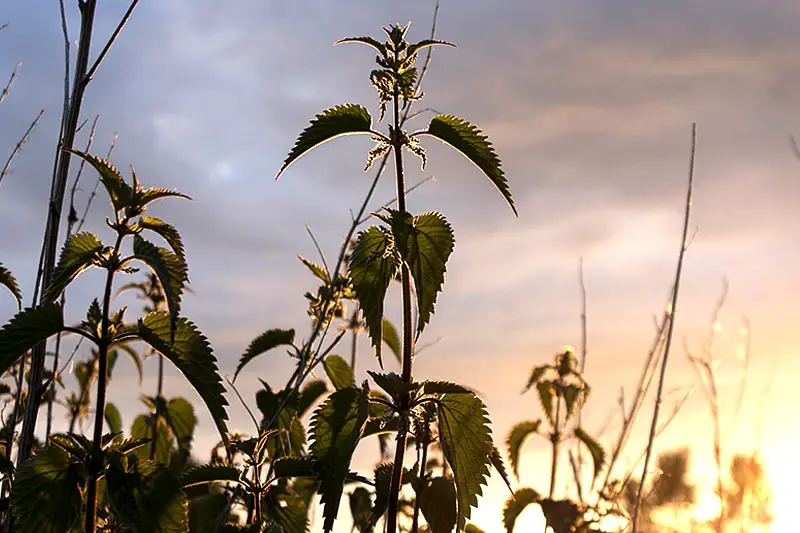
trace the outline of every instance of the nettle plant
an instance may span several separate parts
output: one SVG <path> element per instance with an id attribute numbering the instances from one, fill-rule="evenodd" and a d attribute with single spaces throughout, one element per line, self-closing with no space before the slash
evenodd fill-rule
<path id="1" fill-rule="evenodd" d="M 493 465 L 508 483 L 503 461 L 492 440 L 486 406 L 474 392 L 465 386 L 443 381 L 416 381 L 413 375 L 414 347 L 429 321 L 444 280 L 446 264 L 454 248 L 454 230 L 441 213 L 435 212 L 413 215 L 407 208 L 403 150 L 413 153 L 426 165 L 426 152 L 419 140 L 430 136 L 458 150 L 490 179 L 516 214 L 509 187 L 497 155 L 484 134 L 471 123 L 451 115 L 436 115 L 425 130 L 409 132 L 401 128 L 401 111 L 422 97 L 415 84 L 418 74 L 415 64 L 419 50 L 438 45 L 454 46 L 450 43 L 431 39 L 409 44 L 406 37 L 409 25 L 383 28 L 388 38 L 383 42 L 371 37 L 346 38 L 336 43 L 360 43 L 375 49 L 378 68 L 371 72 L 370 79 L 379 96 L 380 123 L 391 108 L 387 133 L 374 129 L 372 117 L 365 107 L 352 103 L 335 106 L 317 115 L 299 136 L 275 179 L 295 161 L 316 146 L 342 135 L 367 134 L 377 143 L 369 153 L 365 171 L 378 158 L 394 153 L 397 205 L 372 215 L 382 222 L 359 233 L 348 260 L 349 278 L 381 368 L 385 297 L 389 285 L 396 280 L 401 285 L 402 315 L 402 373 L 368 372 L 383 395 L 371 393 L 368 382 L 338 387 L 313 414 L 311 424 L 311 446 L 323 509 L 325 532 L 332 531 L 353 453 L 364 436 L 381 433 L 394 433 L 397 441 L 393 462 L 379 465 L 375 473 L 375 501 L 369 517 L 359 525 L 362 531 L 372 528 L 385 512 L 388 533 L 398 531 L 398 503 L 402 485 L 409 482 L 416 491 L 416 502 L 434 533 L 453 530 L 463 531 Z M 424 459 L 407 471 L 403 465 L 409 439 L 420 449 L 431 445 L 433 425 L 453 477 L 428 477 Z M 413 513 L 412 531 L 418 531 L 419 510 Z M 417 322 L 412 321 L 416 305 Z"/>
<path id="2" fill-rule="evenodd" d="M 188 267 L 180 234 L 172 225 L 146 214 L 148 206 L 157 200 L 170 197 L 189 198 L 178 192 L 160 188 L 142 188 L 133 170 L 130 185 L 110 162 L 82 152 L 72 152 L 95 167 L 112 203 L 114 217 L 106 220 L 115 237 L 110 247 L 93 234 L 82 232 L 70 236 L 63 247 L 57 267 L 45 291 L 42 305 L 20 311 L 0 331 L 0 375 L 14 365 L 28 350 L 58 334 L 75 334 L 94 345 L 93 365 L 97 384 L 92 439 L 73 432 L 52 435 L 44 449 L 21 465 L 15 474 L 11 500 L 17 532 L 75 531 L 83 514 L 85 533 L 123 528 L 139 531 L 185 531 L 187 502 L 178 478 L 161 463 L 142 457 L 136 450 L 149 442 L 150 438 L 120 438 L 118 410 L 109 408 L 106 399 L 109 370 L 117 349 L 139 340 L 172 362 L 191 383 L 208 408 L 224 442 L 228 443 L 226 404 L 216 359 L 207 341 L 191 321 L 179 316 L 182 295 L 188 282 Z M 166 310 L 153 310 L 133 323 L 125 321 L 126 307 L 113 310 L 113 288 L 116 275 L 136 273 L 136 263 L 151 270 L 161 288 Z M 68 285 L 82 273 L 94 268 L 106 271 L 102 297 L 91 302 L 84 321 L 76 325 L 65 325 L 63 307 L 55 302 Z M 153 410 L 163 416 L 176 410 L 159 396 L 153 399 Z M 144 237 L 154 233 L 163 239 L 169 248 L 155 245 Z M 149 432 L 142 429 L 142 437 L 152 437 Z"/>
<path id="3" fill-rule="evenodd" d="M 539 436 L 549 440 L 551 451 L 551 465 L 548 497 L 543 497 L 535 489 L 528 487 L 517 489 L 515 496 L 507 501 L 504 511 L 504 523 L 507 533 L 512 533 L 518 516 L 529 504 L 539 504 L 548 524 L 556 533 L 576 532 L 585 533 L 596 532 L 598 514 L 585 505 L 581 472 L 583 466 L 581 450 L 570 446 L 569 457 L 579 500 L 555 499 L 557 476 L 564 446 L 578 444 L 588 451 L 592 461 L 592 471 L 590 489 L 594 488 L 598 475 L 605 465 L 605 452 L 601 445 L 580 426 L 580 415 L 591 390 L 579 369 L 573 348 L 567 347 L 555 356 L 553 363 L 535 366 L 522 392 L 524 394 L 533 388 L 536 389 L 545 417 L 522 421 L 514 425 L 508 433 L 506 441 L 510 462 L 515 475 L 519 480 L 520 453 L 526 441 L 531 437 Z"/>

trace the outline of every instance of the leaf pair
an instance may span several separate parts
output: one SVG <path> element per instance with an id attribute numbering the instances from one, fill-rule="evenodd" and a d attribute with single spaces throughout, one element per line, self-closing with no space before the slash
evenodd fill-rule
<path id="1" fill-rule="evenodd" d="M 441 214 L 433 212 L 417 216 L 390 210 L 390 216 L 384 217 L 387 226 L 373 226 L 359 234 L 351 256 L 349 266 L 350 274 L 378 360 L 382 361 L 381 357 L 383 333 L 385 295 L 391 281 L 400 275 L 401 269 L 407 268 L 414 282 L 419 316 L 417 331 L 421 332 L 429 321 L 439 292 L 443 284 L 447 261 L 454 247 L 454 238 L 452 227 Z"/>

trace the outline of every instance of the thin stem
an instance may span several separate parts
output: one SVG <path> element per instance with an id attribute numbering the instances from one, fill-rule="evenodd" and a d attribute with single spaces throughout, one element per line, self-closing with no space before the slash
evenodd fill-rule
<path id="1" fill-rule="evenodd" d="M 633 526 L 633 533 L 638 533 L 638 521 L 641 509 L 642 497 L 657 430 L 658 420 L 662 399 L 667 366 L 673 333 L 678 300 L 679 289 L 686 247 L 691 210 L 697 135 L 696 130 L 696 123 L 692 124 L 690 159 L 689 165 L 687 190 L 682 234 L 679 251 L 670 316 L 665 345 L 664 355 L 662 359 L 656 399 L 642 474 L 638 489 L 632 520 Z"/>
<path id="2" fill-rule="evenodd" d="M 413 519 L 411 533 L 418 533 L 418 525 L 420 510 L 420 506 L 421 500 L 424 496 L 426 485 L 426 478 L 427 474 L 426 469 L 428 445 L 429 445 L 427 441 L 421 444 L 422 449 L 420 461 L 418 480 L 419 484 L 417 488 L 414 506 Z"/>
<path id="3" fill-rule="evenodd" d="M 95 450 L 100 450 L 102 443 L 105 404 L 106 400 L 108 364 L 108 351 L 112 341 L 109 330 L 110 322 L 110 308 L 114 274 L 116 270 L 116 265 L 111 265 L 108 270 L 103 300 L 102 335 L 98 347 L 97 397 L 96 401 L 93 434 L 93 445 Z M 93 464 L 89 474 L 87 486 L 85 533 L 95 533 L 96 529 L 97 494 L 97 484 L 102 464 Z M 118 258 L 121 245 L 124 235 L 119 231 L 112 255 L 113 258 Z M 153 449 L 156 443 L 152 443 Z"/>
<path id="4" fill-rule="evenodd" d="M 95 61 L 84 78 L 84 83 L 88 83 L 93 77 L 101 64 L 130 18 L 139 1 L 140 0 L 133 0 L 114 31 Z"/>
<path id="5" fill-rule="evenodd" d="M 11 164 L 16 156 L 20 153 L 25 144 L 29 142 L 31 134 L 38 124 L 44 114 L 44 109 L 41 109 L 35 118 L 29 126 L 23 135 L 16 144 L 14 149 L 8 157 L 0 173 L 0 183 L 2 182 L 3 178 L 10 174 L 11 170 Z"/>
<path id="6" fill-rule="evenodd" d="M 561 406 L 562 404 L 560 392 L 556 397 L 556 412 L 553 431 L 550 436 L 551 440 L 551 449 L 552 455 L 549 492 L 549 497 L 551 500 L 554 496 L 556 480 L 559 455 L 559 448 L 561 437 Z M 561 388 L 561 378 L 559 378 L 559 391 Z"/>

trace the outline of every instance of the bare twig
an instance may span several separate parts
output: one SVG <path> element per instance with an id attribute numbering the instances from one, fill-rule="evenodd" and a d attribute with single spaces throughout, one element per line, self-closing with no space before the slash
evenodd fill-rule
<path id="1" fill-rule="evenodd" d="M 3 102 L 10 92 L 10 89 L 13 82 L 17 75 L 17 72 L 22 63 L 18 62 L 15 66 L 6 85 L 3 90 L 0 94 L 0 105 Z"/>
<path id="2" fill-rule="evenodd" d="M 248 406 L 242 397 L 240 393 L 231 380 L 226 376 L 225 379 L 230 387 L 234 392 L 242 405 L 243 406 L 253 422 L 257 433 L 260 431 L 258 422 L 252 411 Z"/>
<path id="3" fill-rule="evenodd" d="M 688 182 L 682 233 L 678 257 L 672 302 L 663 358 L 662 359 L 654 409 L 645 459 L 632 519 L 633 527 L 633 533 L 637 533 L 643 488 L 646 482 L 647 472 L 654 445 L 658 424 L 658 418 L 662 401 L 663 390 L 674 328 L 682 270 L 686 247 L 691 212 L 696 146 L 696 124 L 692 125 L 690 158 L 688 176 Z"/>
<path id="4" fill-rule="evenodd" d="M 41 109 L 35 118 L 15 146 L 15 147 L 7 159 L 0 173 L 0 184 L 6 175 L 10 174 L 11 170 L 10 166 L 13 160 L 21 151 L 25 144 L 30 140 L 30 136 L 32 132 L 38 124 L 44 114 L 44 109 Z"/>
<path id="5" fill-rule="evenodd" d="M 75 231 L 80 232 L 86 220 L 88 213 L 99 188 L 101 181 L 99 176 L 96 181 L 93 189 L 88 199 L 82 216 Z M 106 159 L 110 159 L 112 153 L 115 147 L 118 136 L 116 132 L 113 137 L 106 155 Z"/>
<path id="6" fill-rule="evenodd" d="M 127 23 L 134 11 L 139 1 L 140 0 L 132 0 L 132 1 L 116 28 L 93 64 L 87 73 L 84 79 L 84 83 L 88 83 L 93 78 L 101 64 Z"/>
<path id="7" fill-rule="evenodd" d="M 800 147 L 797 142 L 794 136 L 793 135 L 789 135 L 789 140 L 790 146 L 795 156 L 799 161 L 800 159 Z"/>

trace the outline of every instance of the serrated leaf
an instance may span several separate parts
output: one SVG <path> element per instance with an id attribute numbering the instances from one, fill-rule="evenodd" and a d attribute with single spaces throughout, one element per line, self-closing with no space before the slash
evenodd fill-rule
<path id="1" fill-rule="evenodd" d="M 428 524 L 431 533 L 451 533 L 456 525 L 458 519 L 456 501 L 457 497 L 455 484 L 452 478 L 434 477 L 429 482 L 422 493 L 417 495 L 420 500 L 420 510 Z"/>
<path id="2" fill-rule="evenodd" d="M 51 336 L 63 330 L 64 326 L 62 309 L 60 305 L 52 302 L 46 302 L 35 308 L 27 308 L 14 315 L 0 330 L 0 375 L 5 374 L 23 354 L 39 343 L 45 341 Z"/>
<path id="3" fill-rule="evenodd" d="M 313 118 L 308 126 L 301 132 L 278 173 L 276 179 L 295 161 L 311 149 L 339 136 L 354 134 L 371 134 L 372 119 L 367 109 L 359 104 L 341 104 L 325 110 Z"/>
<path id="4" fill-rule="evenodd" d="M 173 437 L 177 442 L 178 449 L 188 455 L 190 451 L 195 429 L 198 421 L 195 414 L 193 405 L 183 398 L 177 397 L 169 400 L 166 405 L 160 408 L 157 414 L 163 418 L 170 429 Z"/>
<path id="5" fill-rule="evenodd" d="M 56 301 L 67 285 L 80 274 L 94 265 L 97 258 L 104 248 L 103 243 L 93 234 L 86 232 L 81 232 L 70 236 L 62 248 L 58 264 L 55 268 L 43 296 L 43 301 Z"/>
<path id="6" fill-rule="evenodd" d="M 540 401 L 547 417 L 551 424 L 555 424 L 553 412 L 553 399 L 559 400 L 556 394 L 555 383 L 550 381 L 545 382 L 540 382 L 536 384 L 536 387 L 539 395 Z"/>
<path id="7" fill-rule="evenodd" d="M 120 412 L 116 405 L 110 402 L 105 404 L 104 415 L 104 419 L 109 428 L 112 433 L 116 433 L 122 431 L 122 420 Z"/>
<path id="8" fill-rule="evenodd" d="M 138 209 L 142 209 L 154 201 L 165 198 L 179 198 L 191 200 L 191 197 L 178 191 L 156 187 L 150 187 L 145 189 L 140 189 L 136 191 L 134 201 Z"/>
<path id="9" fill-rule="evenodd" d="M 271 329 L 261 334 L 252 341 L 245 352 L 241 357 L 236 369 L 233 380 L 234 382 L 241 371 L 248 363 L 258 356 L 277 347 L 292 344 L 294 340 L 295 333 L 295 329 Z"/>
<path id="10" fill-rule="evenodd" d="M 165 296 L 168 311 L 173 323 L 178 319 L 184 286 L 188 280 L 188 268 L 185 261 L 181 257 L 166 249 L 154 245 L 138 235 L 134 235 L 133 246 L 134 257 L 148 266 L 158 278 Z"/>
<path id="11" fill-rule="evenodd" d="M 73 461 L 65 451 L 55 446 L 49 446 L 22 464 L 17 472 L 11 496 L 11 504 L 15 518 L 15 530 L 21 533 L 61 533 L 72 530 L 81 515 L 81 465 Z"/>
<path id="12" fill-rule="evenodd" d="M 409 267 L 414 282 L 419 316 L 417 331 L 421 332 L 430 320 L 438 294 L 443 284 L 447 261 L 454 248 L 454 234 L 451 226 L 440 213 L 432 212 L 413 217 L 407 214 L 394 211 L 392 219 L 392 229 L 397 246 L 403 259 Z"/>
<path id="13" fill-rule="evenodd" d="M 397 401 L 410 392 L 418 389 L 421 385 L 417 383 L 408 383 L 404 382 L 401 376 L 394 372 L 380 373 L 372 371 L 367 371 L 367 374 L 372 378 L 375 383 L 393 399 Z"/>
<path id="14" fill-rule="evenodd" d="M 120 463 L 113 462 L 109 465 L 106 475 L 107 498 L 116 515 L 124 525 L 137 533 L 188 533 L 188 502 L 177 481 L 168 469 L 151 460 L 130 461 L 126 470 Z"/>
<path id="15" fill-rule="evenodd" d="M 139 448 L 143 446 L 148 443 L 148 439 L 142 439 L 131 437 L 125 439 L 114 442 L 109 446 L 108 450 L 115 450 L 123 454 L 126 454 Z"/>
<path id="16" fill-rule="evenodd" d="M 9 270 L 0 264 L 0 285 L 5 286 L 10 291 L 17 301 L 19 310 L 22 310 L 22 292 L 15 278 Z"/>
<path id="17" fill-rule="evenodd" d="M 477 127 L 465 120 L 455 116 L 442 114 L 434 117 L 429 124 L 428 130 L 418 134 L 430 135 L 451 146 L 457 150 L 480 169 L 496 187 L 517 216 L 517 211 L 500 161 L 489 140 Z"/>
<path id="18" fill-rule="evenodd" d="M 300 260 L 315 276 L 326 284 L 330 284 L 331 280 L 329 275 L 323 266 L 319 265 L 308 259 L 304 257 L 297 255 Z"/>
<path id="19" fill-rule="evenodd" d="M 319 460 L 318 467 L 320 485 L 318 490 L 323 507 L 324 529 L 326 533 L 331 531 L 337 515 L 345 479 L 348 475 L 351 459 L 360 438 L 362 429 L 368 417 L 368 401 L 366 391 L 356 388 L 344 388 L 333 393 L 315 411 L 311 420 L 311 454 Z"/>
<path id="20" fill-rule="evenodd" d="M 446 381 L 426 381 L 422 383 L 420 395 L 435 394 L 445 394 L 449 393 L 456 394 L 474 394 L 474 391 L 462 385 Z"/>
<path id="21" fill-rule="evenodd" d="M 359 43 L 364 44 L 373 48 L 377 51 L 383 56 L 387 55 L 386 45 L 382 42 L 372 37 L 368 36 L 363 36 L 361 37 L 354 37 L 344 38 L 336 41 L 333 45 L 337 45 L 345 43 Z"/>
<path id="22" fill-rule="evenodd" d="M 310 456 L 286 456 L 276 459 L 272 464 L 274 478 L 303 477 L 315 476 L 315 464 L 316 460 Z"/>
<path id="23" fill-rule="evenodd" d="M 402 347 L 400 338 L 397 330 L 390 320 L 383 318 L 382 323 L 382 335 L 383 341 L 391 350 L 398 362 L 402 363 Z"/>
<path id="24" fill-rule="evenodd" d="M 225 422 L 228 418 L 225 408 L 228 404 L 224 397 L 216 359 L 206 337 L 202 335 L 193 323 L 182 317 L 176 321 L 174 335 L 174 342 L 170 343 L 170 316 L 168 312 L 158 311 L 147 315 L 139 321 L 138 336 L 175 365 L 193 386 L 205 403 L 224 442 L 228 445 L 228 430 Z"/>
<path id="25" fill-rule="evenodd" d="M 232 482 L 239 483 L 240 477 L 239 470 L 233 466 L 220 464 L 206 464 L 189 470 L 182 473 L 179 480 L 179 484 L 182 489 L 198 485 L 214 483 Z"/>
<path id="26" fill-rule="evenodd" d="M 465 529 L 465 533 L 485 533 L 483 530 L 471 523 L 468 523 Z"/>
<path id="27" fill-rule="evenodd" d="M 593 479 L 595 479 L 604 466 L 605 460 L 605 452 L 601 445 L 580 427 L 575 429 L 574 435 L 588 448 L 593 460 Z"/>
<path id="28" fill-rule="evenodd" d="M 273 533 L 307 533 L 309 526 L 308 507 L 308 503 L 300 494 L 287 492 L 276 487 L 271 487 L 267 493 L 263 503 L 265 508 L 265 514 L 273 520 L 280 529 L 277 530 Z"/>
<path id="29" fill-rule="evenodd" d="M 484 403 L 474 394 L 447 394 L 438 401 L 438 424 L 442 450 L 453 471 L 457 491 L 458 531 L 463 530 L 467 519 L 471 517 L 471 506 L 477 506 L 477 499 L 482 493 L 482 485 L 485 485 L 490 473 L 489 468 L 493 446 L 489 426 L 488 414 Z"/>
<path id="30" fill-rule="evenodd" d="M 327 384 L 321 380 L 307 381 L 298 395 L 297 406 L 297 416 L 302 418 L 314 403 L 317 400 L 328 391 Z"/>
<path id="31" fill-rule="evenodd" d="M 513 495 L 514 492 L 512 487 L 510 481 L 502 456 L 497 448 L 493 444 L 493 449 L 492 454 L 490 457 L 492 464 L 500 475 L 503 480 L 511 493 Z"/>
<path id="32" fill-rule="evenodd" d="M 530 420 L 517 423 L 509 432 L 506 439 L 506 444 L 508 448 L 509 458 L 515 475 L 519 480 L 519 457 L 520 451 L 526 439 L 533 434 L 538 433 L 541 425 L 541 420 Z"/>
<path id="33" fill-rule="evenodd" d="M 330 354 L 323 359 L 323 365 L 327 375 L 336 390 L 350 387 L 355 387 L 355 381 L 353 371 L 345 360 L 338 355 Z"/>
<path id="34" fill-rule="evenodd" d="M 507 500 L 503 513 L 503 523 L 507 533 L 513 533 L 515 524 L 518 517 L 527 506 L 534 503 L 539 503 L 540 499 L 540 495 L 532 488 L 525 487 L 517 490 L 514 495 Z"/>
<path id="35" fill-rule="evenodd" d="M 173 447 L 172 436 L 169 430 L 165 424 L 158 424 L 154 417 L 146 415 L 138 415 L 134 420 L 129 431 L 132 437 L 144 443 L 135 449 L 137 456 L 142 459 L 148 459 L 152 457 L 157 462 L 165 465 L 169 463 L 171 454 Z M 155 432 L 155 439 L 153 432 L 153 424 L 156 423 Z M 156 451 L 152 451 L 154 447 Z"/>
<path id="36" fill-rule="evenodd" d="M 382 335 L 384 300 L 390 282 L 396 275 L 400 266 L 392 232 L 386 227 L 373 226 L 359 234 L 349 261 L 349 271 L 355 293 L 358 299 L 377 358 L 382 369 Z"/>
<path id="37" fill-rule="evenodd" d="M 452 43 L 440 40 L 431 39 L 427 39 L 416 43 L 410 44 L 407 49 L 406 53 L 407 57 L 409 57 L 416 53 L 425 48 L 434 46 L 438 45 L 442 45 L 451 47 L 455 47 L 456 45 Z"/>
<path id="38" fill-rule="evenodd" d="M 533 385 L 538 383 L 548 370 L 552 369 L 552 366 L 545 364 L 546 365 L 541 365 L 534 368 L 530 377 L 525 387 L 522 392 L 523 394 L 529 390 Z"/>
<path id="39" fill-rule="evenodd" d="M 130 205 L 133 197 L 133 190 L 129 185 L 125 183 L 120 172 L 108 160 L 82 152 L 73 150 L 66 150 L 88 162 L 100 175 L 100 180 L 107 192 L 110 198 L 115 211 L 118 212 Z"/>
<path id="40" fill-rule="evenodd" d="M 170 246 L 173 252 L 185 261 L 185 251 L 181 236 L 175 227 L 167 223 L 160 219 L 153 217 L 142 217 L 138 222 L 139 227 L 153 231 L 162 237 Z"/>
<path id="41" fill-rule="evenodd" d="M 382 462 L 376 466 L 374 472 L 375 494 L 375 501 L 371 513 L 369 524 L 374 527 L 377 522 L 386 512 L 389 505 L 391 481 L 393 470 L 393 462 Z"/>
<path id="42" fill-rule="evenodd" d="M 581 527 L 584 513 L 583 509 L 574 502 L 567 500 L 563 500 L 541 499 L 540 505 L 548 527 L 552 529 L 554 533 L 573 533 L 578 527 L 581 532 L 585 529 Z"/>
<path id="43" fill-rule="evenodd" d="M 566 419 L 572 418 L 571 417 L 583 391 L 581 386 L 569 384 L 562 387 L 562 391 L 567 410 Z"/>

